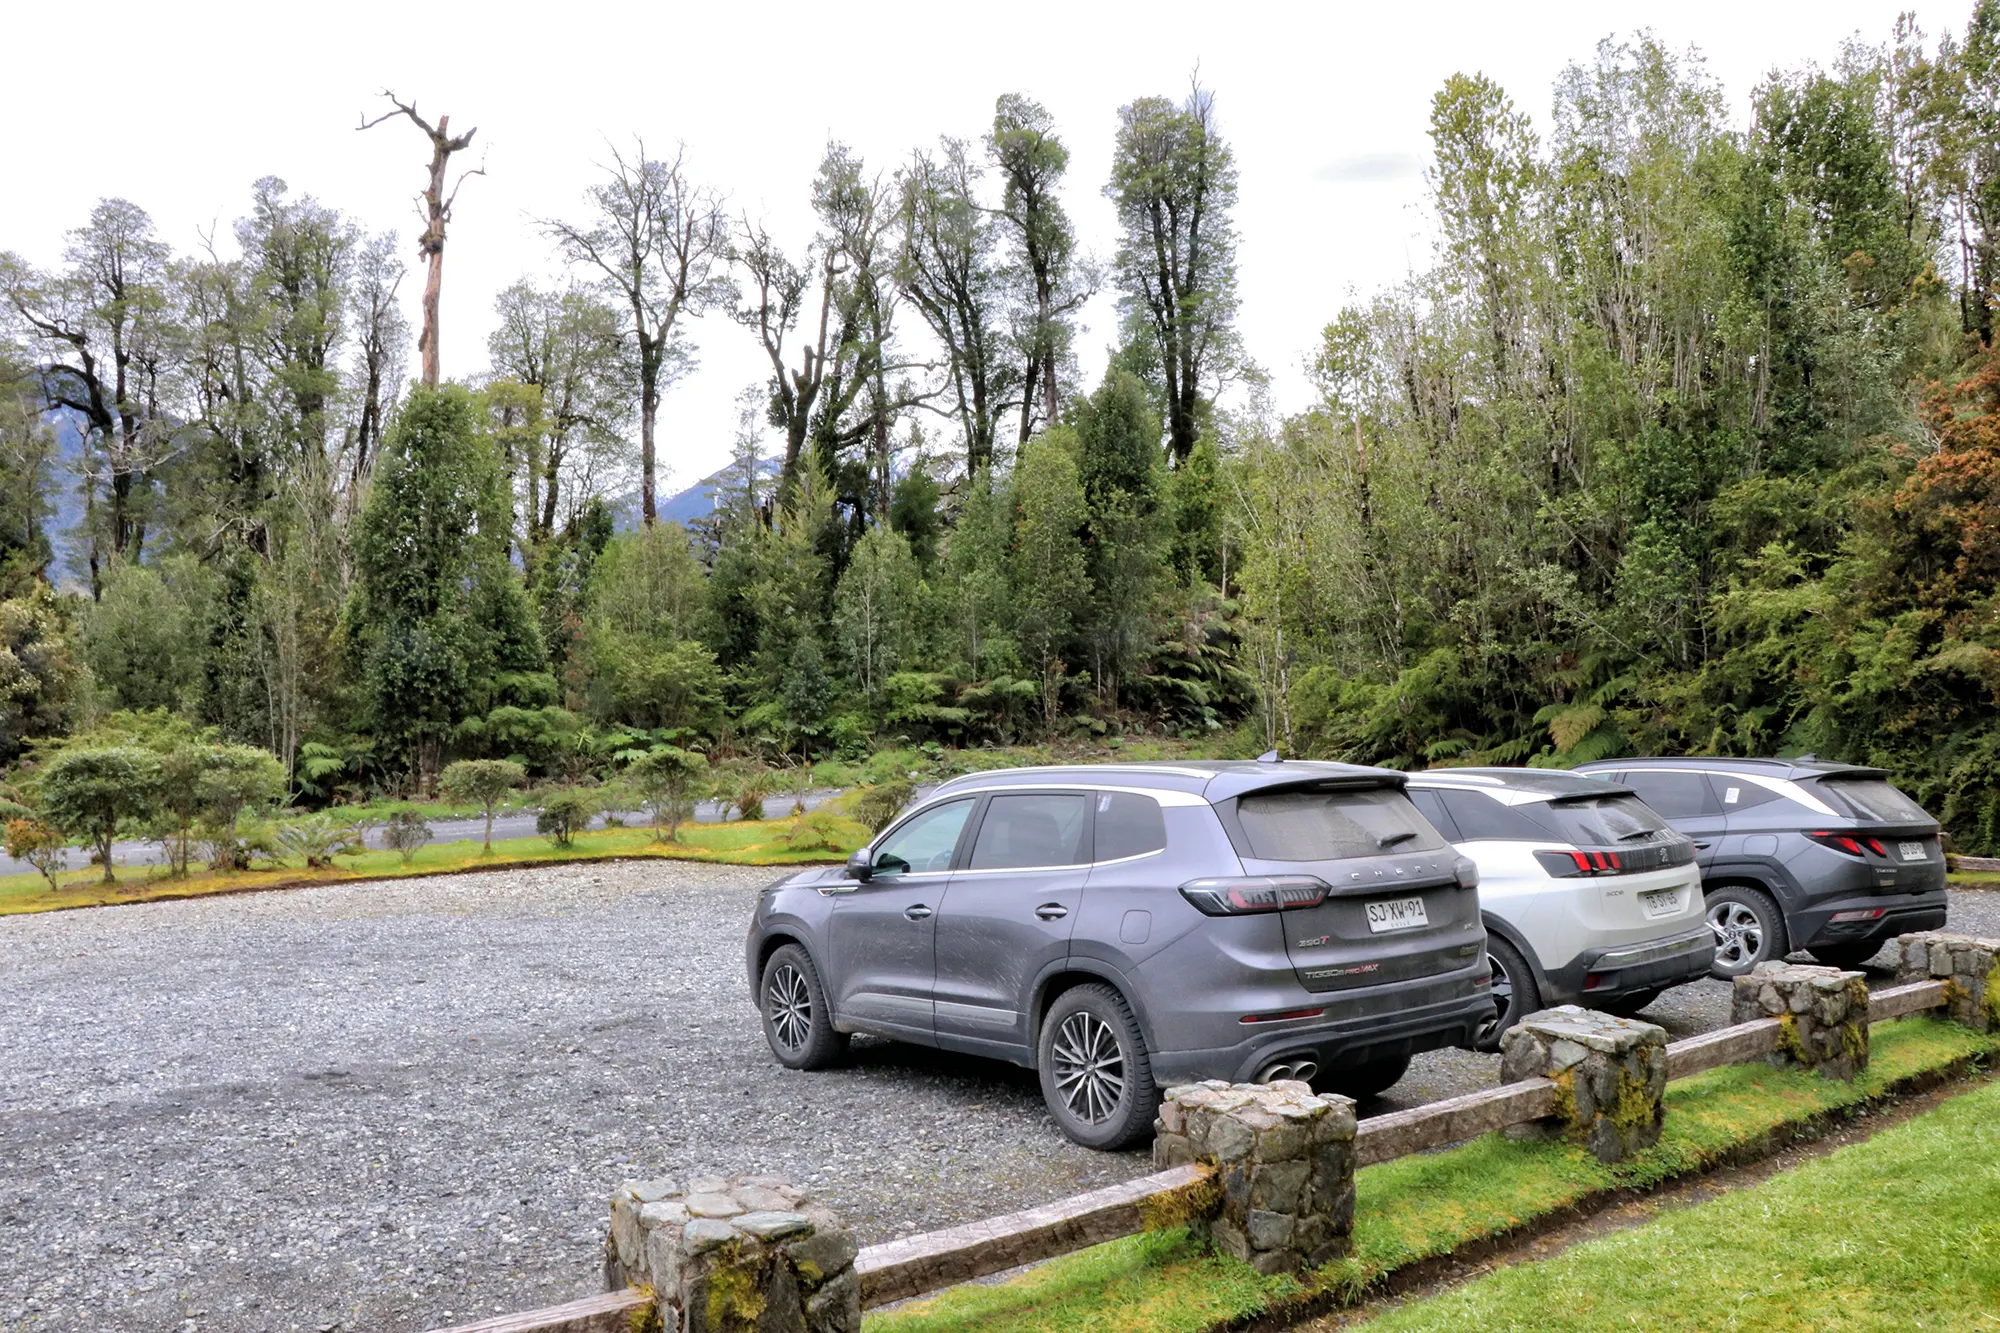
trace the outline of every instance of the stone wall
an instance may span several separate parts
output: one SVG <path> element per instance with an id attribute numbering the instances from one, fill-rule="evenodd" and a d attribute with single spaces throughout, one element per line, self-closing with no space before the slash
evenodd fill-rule
<path id="1" fill-rule="evenodd" d="M 684 1188 L 665 1180 L 626 1182 L 613 1195 L 611 1234 L 607 1242 L 606 1279 L 611 1288 L 642 1284 L 653 1289 L 666 1333 L 751 1333 L 758 1330 L 805 1330 L 809 1333 L 859 1333 L 861 1288 L 853 1267 L 858 1246 L 836 1216 L 775 1175 L 691 1179 Z"/>
<path id="2" fill-rule="evenodd" d="M 1162 1168 L 1196 1162 L 1213 1164 L 1221 1191 L 1206 1226 L 1219 1249 L 1267 1274 L 1309 1269 L 1350 1253 L 1354 1203 L 1354 1102 L 1346 1097 L 1314 1094 L 1307 1083 L 1295 1081 L 1236 1085 L 1214 1081 L 1169 1089 L 1157 1120 L 1153 1161 Z"/>
<path id="3" fill-rule="evenodd" d="M 1869 1051 L 1869 996 L 1864 973 L 1830 967 L 1767 962 L 1733 980 L 1732 1025 L 1774 1018 L 1783 1028 L 1778 1046 L 1767 1059 L 1774 1066 L 1813 1069 L 1835 1078 L 1850 1080 L 1867 1067 Z"/>
<path id="4" fill-rule="evenodd" d="M 1954 1021 L 1982 1032 L 2000 1030 L 2000 940 L 1936 931 L 1900 935 L 1897 942 L 1900 960 L 1899 981 L 1942 980 L 1946 986 L 1945 1014 Z"/>

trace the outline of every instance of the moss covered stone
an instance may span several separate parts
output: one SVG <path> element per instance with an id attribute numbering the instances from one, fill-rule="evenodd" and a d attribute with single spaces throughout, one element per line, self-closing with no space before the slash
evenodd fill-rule
<path id="1" fill-rule="evenodd" d="M 1508 1136 L 1523 1139 L 1568 1139 L 1582 1144 L 1603 1162 L 1619 1162 L 1652 1146 L 1661 1134 L 1666 1077 L 1665 1030 L 1655 1025 L 1567 1005 L 1531 1014 L 1503 1036 L 1501 1081 L 1509 1083 L 1539 1077 L 1550 1079 L 1556 1087 L 1556 1109 L 1548 1118 L 1508 1128 Z"/>

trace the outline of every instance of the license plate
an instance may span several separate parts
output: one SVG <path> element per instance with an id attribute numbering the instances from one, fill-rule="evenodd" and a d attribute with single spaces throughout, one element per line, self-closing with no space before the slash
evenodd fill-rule
<path id="1" fill-rule="evenodd" d="M 1922 842 L 1900 842 L 1899 847 L 1899 853 L 1901 860 L 1908 862 L 1923 861 L 1927 860 L 1927 850 Z"/>
<path id="2" fill-rule="evenodd" d="M 1424 901 L 1420 896 L 1401 899 L 1376 901 L 1365 904 L 1366 915 L 1371 933 L 1376 933 L 1422 927 L 1429 925 Z"/>
<path id="3" fill-rule="evenodd" d="M 1680 895 L 1678 890 L 1648 891 L 1640 895 L 1643 911 L 1648 918 L 1655 918 L 1673 915 L 1680 907 Z"/>

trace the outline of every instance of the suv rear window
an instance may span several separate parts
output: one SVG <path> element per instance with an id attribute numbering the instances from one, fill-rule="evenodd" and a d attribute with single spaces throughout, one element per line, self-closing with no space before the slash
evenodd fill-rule
<path id="1" fill-rule="evenodd" d="M 1236 802 L 1236 815 L 1253 857 L 1264 860 L 1299 862 L 1342 859 L 1441 849 L 1445 842 L 1420 814 L 1404 792 L 1393 787 L 1325 790 L 1286 790 L 1245 795 Z"/>
<path id="2" fill-rule="evenodd" d="M 1505 804 L 1484 791 L 1454 790 L 1441 793 L 1445 808 L 1456 825 L 1461 841 L 1511 840 L 1543 841 L 1550 833 L 1520 807 Z"/>
<path id="3" fill-rule="evenodd" d="M 1818 785 L 1822 793 L 1831 797 L 1834 804 L 1845 807 L 1852 816 L 1863 819 L 1898 822 L 1931 822 L 1931 817 L 1913 800 L 1885 780 L 1877 778 L 1858 779 L 1824 778 Z"/>
<path id="4" fill-rule="evenodd" d="M 1094 860 L 1101 863 L 1146 854 L 1164 849 L 1168 842 L 1160 804 L 1153 798 L 1138 794 L 1105 792 L 1097 795 L 1094 840 Z"/>
<path id="5" fill-rule="evenodd" d="M 1541 811 L 1542 818 L 1563 838 L 1579 846 L 1608 847 L 1626 841 L 1639 841 L 1639 835 L 1659 833 L 1671 827 L 1657 812 L 1633 796 L 1619 795 L 1560 799 L 1549 802 Z"/>

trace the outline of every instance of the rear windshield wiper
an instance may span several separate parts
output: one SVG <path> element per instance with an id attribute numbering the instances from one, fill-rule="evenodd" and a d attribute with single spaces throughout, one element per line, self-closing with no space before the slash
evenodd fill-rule
<path id="1" fill-rule="evenodd" d="M 1407 830 L 1384 836 L 1378 840 L 1378 847 L 1386 849 L 1419 836 L 1418 832 L 1414 830 Z"/>
<path id="2" fill-rule="evenodd" d="M 1616 841 L 1623 842 L 1652 837 L 1657 834 L 1657 830 L 1642 829 L 1619 837 Z"/>

